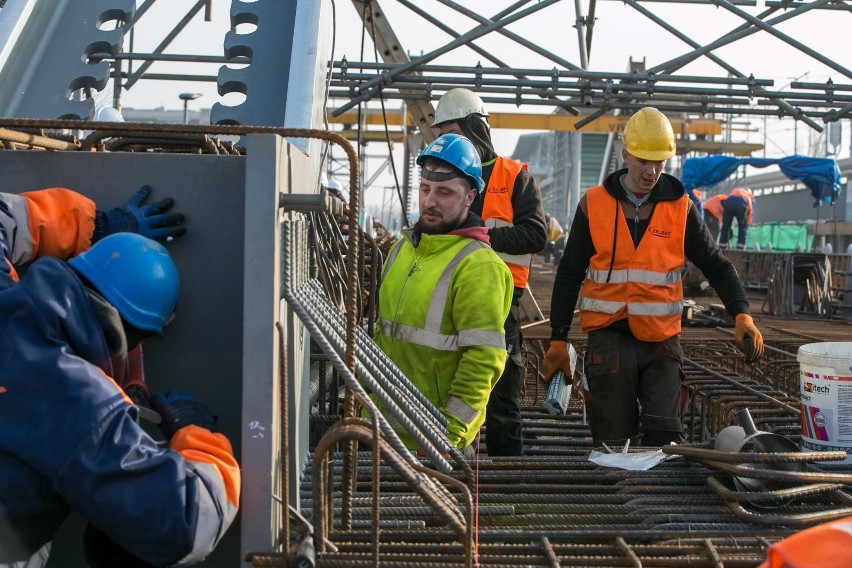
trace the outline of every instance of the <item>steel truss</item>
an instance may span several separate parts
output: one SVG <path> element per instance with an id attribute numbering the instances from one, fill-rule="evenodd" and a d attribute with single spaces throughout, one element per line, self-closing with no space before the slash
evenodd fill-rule
<path id="1" fill-rule="evenodd" d="M 825 123 L 849 117 L 852 110 L 852 83 L 836 84 L 830 79 L 825 83 L 792 82 L 792 91 L 773 89 L 774 80 L 747 75 L 717 55 L 716 50 L 761 31 L 770 34 L 852 81 L 852 71 L 778 29 L 778 25 L 813 10 L 852 11 L 852 1 L 818 0 L 811 2 L 765 2 L 766 10 L 754 17 L 739 6 L 754 7 L 757 2 L 721 0 L 663 0 L 668 3 L 715 5 L 740 17 L 744 23 L 702 46 L 636 0 L 623 2 L 688 45 L 692 50 L 646 69 L 637 69 L 629 73 L 587 71 L 597 0 L 590 0 L 587 14 L 582 14 L 580 0 L 574 1 L 580 64 L 573 63 L 504 27 L 561 1 L 545 0 L 524 8 L 532 0 L 520 0 L 489 19 L 451 0 L 435 0 L 476 21 L 478 25 L 465 33 L 456 32 L 422 7 L 406 0 L 396 1 L 455 39 L 411 60 L 399 58 L 400 48 L 394 37 L 395 55 L 383 49 L 384 63 L 351 62 L 344 59 L 332 62 L 331 98 L 350 99 L 331 113 L 336 117 L 359 104 L 379 97 L 419 103 L 435 100 L 449 88 L 466 87 L 479 91 L 485 102 L 560 108 L 574 115 L 581 115 L 574 126 L 579 129 L 599 116 L 616 111 L 630 112 L 650 103 L 664 111 L 699 115 L 722 114 L 792 117 L 821 132 Z M 555 63 L 552 69 L 520 69 L 501 61 L 474 42 L 491 33 L 498 33 L 522 47 Z M 436 59 L 464 45 L 481 55 L 491 66 L 452 66 L 432 64 Z M 726 76 L 678 75 L 678 69 L 703 56 L 718 64 Z M 384 29 L 391 29 L 376 0 L 365 2 L 352 0 L 358 9 L 372 11 L 361 16 L 373 35 L 381 32 L 372 22 L 381 20 Z"/>

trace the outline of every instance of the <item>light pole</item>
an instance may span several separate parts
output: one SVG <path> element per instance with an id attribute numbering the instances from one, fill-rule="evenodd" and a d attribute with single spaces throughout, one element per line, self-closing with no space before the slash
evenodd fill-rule
<path id="1" fill-rule="evenodd" d="M 203 95 L 200 93 L 182 93 L 178 96 L 183 101 L 184 105 L 183 112 L 183 123 L 186 124 L 188 123 L 188 101 L 197 99 Z"/>

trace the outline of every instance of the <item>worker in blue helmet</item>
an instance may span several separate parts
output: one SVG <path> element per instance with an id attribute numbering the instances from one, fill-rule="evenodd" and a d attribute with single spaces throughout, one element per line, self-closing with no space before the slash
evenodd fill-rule
<path id="1" fill-rule="evenodd" d="M 379 308 L 375 339 L 379 346 L 412 382 L 446 417 L 449 443 L 471 455 L 478 430 L 483 423 L 490 393 L 504 369 L 507 354 L 503 325 L 510 308 L 513 289 L 512 273 L 490 246 L 487 227 L 480 217 L 470 212 L 470 206 L 483 186 L 480 158 L 470 140 L 458 134 L 445 134 L 430 142 L 416 160 L 421 169 L 419 192 L 420 216 L 412 229 L 405 229 L 388 254 L 379 291 Z M 399 430 L 399 434 L 408 448 L 417 449 L 416 443 Z"/>
<path id="2" fill-rule="evenodd" d="M 138 233 L 114 231 L 116 224 L 168 239 L 184 231 L 151 218 L 165 214 L 163 205 L 142 206 L 148 192 L 119 212 L 99 213 L 92 202 L 74 191 L 58 188 L 15 195 L 0 194 L 0 465 L 0 566 L 45 567 L 54 534 L 72 510 L 88 520 L 94 558 L 109 548 L 112 565 L 167 565 L 197 563 L 211 552 L 236 516 L 241 476 L 228 439 L 217 431 L 216 419 L 202 402 L 188 394 L 173 392 L 152 397 L 151 405 L 160 415 L 168 447 L 162 447 L 137 423 L 140 410 L 120 387 L 128 374 L 128 353 L 147 337 L 162 333 L 172 319 L 179 294 L 178 272 L 167 250 L 158 241 Z M 25 275 L 18 277 L 21 266 L 27 265 Z"/>

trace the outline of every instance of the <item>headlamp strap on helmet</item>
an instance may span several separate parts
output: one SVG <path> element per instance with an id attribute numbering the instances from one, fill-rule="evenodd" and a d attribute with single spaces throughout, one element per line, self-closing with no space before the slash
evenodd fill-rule
<path id="1" fill-rule="evenodd" d="M 441 182 L 456 178 L 467 179 L 467 176 L 462 173 L 458 169 L 453 167 L 451 171 L 447 172 L 439 172 L 428 169 L 424 167 L 420 169 L 422 177 L 431 181 Z"/>

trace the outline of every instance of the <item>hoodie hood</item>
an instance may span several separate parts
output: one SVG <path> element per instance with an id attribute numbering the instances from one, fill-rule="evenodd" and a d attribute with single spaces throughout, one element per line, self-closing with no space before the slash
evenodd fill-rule
<path id="1" fill-rule="evenodd" d="M 497 154 L 494 150 L 490 135 L 490 128 L 484 117 L 476 114 L 472 114 L 457 121 L 464 135 L 471 140 L 477 151 L 483 164 L 484 164 L 496 158 Z"/>

